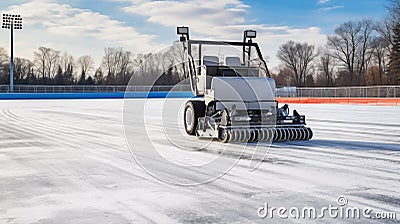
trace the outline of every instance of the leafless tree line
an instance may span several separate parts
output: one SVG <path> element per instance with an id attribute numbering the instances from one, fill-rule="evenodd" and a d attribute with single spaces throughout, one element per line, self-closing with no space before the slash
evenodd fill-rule
<path id="1" fill-rule="evenodd" d="M 357 21 L 349 21 L 342 24 L 335 29 L 333 34 L 328 36 L 327 42 L 325 46 L 315 50 L 315 46 L 304 43 L 289 42 L 281 46 L 277 55 L 282 62 L 282 66 L 279 73 L 275 75 L 278 84 L 283 85 L 314 86 L 338 86 L 361 85 L 396 85 L 400 84 L 400 0 L 388 0 L 389 4 L 388 11 L 388 16 L 378 21 L 374 21 L 366 19 Z"/>
<path id="2" fill-rule="evenodd" d="M 333 34 L 328 36 L 326 45 L 316 50 L 314 45 L 306 43 L 298 43 L 290 41 L 282 45 L 279 49 L 277 56 L 281 61 L 283 65 L 276 77 L 280 85 L 313 86 L 337 86 L 397 84 L 387 71 L 390 61 L 391 45 L 391 34 L 386 32 L 392 32 L 389 26 L 385 25 L 385 20 L 377 22 L 365 19 L 358 21 L 349 21 L 342 24 L 335 29 Z"/>
<path id="3" fill-rule="evenodd" d="M 14 59 L 14 80 L 16 84 L 80 84 L 80 82 L 85 82 L 81 84 L 92 83 L 91 79 L 86 79 L 85 74 L 89 72 L 93 67 L 94 62 L 91 56 L 87 55 L 81 57 L 75 60 L 72 56 L 66 53 L 61 53 L 60 51 L 45 47 L 41 47 L 36 51 L 34 53 L 34 61 L 18 57 Z M 4 48 L 0 48 L 0 83 L 7 84 L 9 83 L 9 57 Z"/>
<path id="4" fill-rule="evenodd" d="M 94 59 L 89 55 L 85 55 L 76 59 L 67 53 L 45 47 L 40 47 L 34 53 L 34 61 L 21 58 L 15 58 L 14 62 L 15 66 L 14 71 L 15 84 L 36 84 L 79 85 L 126 85 L 132 79 L 132 84 L 144 85 L 145 84 L 150 85 L 155 82 L 158 84 L 176 84 L 184 79 L 185 68 L 182 64 L 184 56 L 182 45 L 176 44 L 167 50 L 153 54 L 139 54 L 135 56 L 133 53 L 122 48 L 106 48 L 100 66 L 96 68 L 94 66 Z M 0 84 L 9 84 L 9 57 L 4 49 L 0 47 Z"/>
<path id="5" fill-rule="evenodd" d="M 282 66 L 274 77 L 278 85 L 315 86 L 338 86 L 400 84 L 400 0 L 389 0 L 391 4 L 388 17 L 378 21 L 365 19 L 357 21 L 349 21 L 340 25 L 335 29 L 333 34 L 328 36 L 326 45 L 317 49 L 313 44 L 290 41 L 280 46 L 277 56 L 282 61 Z M 126 85 L 131 79 L 133 84 L 143 85 L 158 84 L 174 84 L 184 80 L 185 68 L 182 63 L 185 59 L 181 44 L 176 44 L 167 50 L 151 54 L 135 54 L 122 48 L 105 48 L 100 67 L 94 67 L 94 61 L 91 55 L 85 55 L 76 59 L 67 53 L 45 47 L 41 47 L 34 53 L 34 61 L 17 57 L 14 62 L 15 66 L 14 71 L 16 84 L 71 84 Z M 0 47 L 0 84 L 9 84 L 9 59 L 5 50 Z"/>

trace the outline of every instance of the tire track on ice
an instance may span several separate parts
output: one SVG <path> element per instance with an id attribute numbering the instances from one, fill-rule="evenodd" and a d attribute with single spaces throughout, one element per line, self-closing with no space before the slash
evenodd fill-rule
<path id="1" fill-rule="evenodd" d="M 59 139 L 60 134 L 65 134 L 64 132 L 60 132 L 53 128 L 52 131 L 48 127 L 50 126 L 46 125 L 42 126 L 40 122 L 36 122 L 38 120 L 28 119 L 25 117 L 21 117 L 11 112 L 11 110 L 7 110 L 6 115 L 7 118 L 12 119 L 17 122 L 22 122 L 26 130 L 29 130 L 33 133 L 40 133 L 46 136 L 46 139 L 60 143 L 63 145 L 69 146 L 69 149 L 72 149 L 76 151 L 85 151 L 95 155 L 107 161 L 113 161 L 109 159 L 111 154 L 104 155 L 97 152 L 93 150 L 82 148 L 82 145 L 78 144 L 71 140 L 65 139 L 67 138 Z M 61 167 L 54 166 L 48 163 L 44 162 L 40 159 L 38 159 L 35 161 L 48 169 L 45 170 L 52 170 L 52 172 L 55 176 L 59 176 L 68 177 L 68 179 L 73 181 L 77 186 L 84 187 L 87 192 L 95 192 L 101 197 L 108 197 L 109 201 L 113 201 L 113 190 L 103 190 L 89 182 L 84 173 L 77 177 L 73 171 L 80 171 L 73 168 L 69 171 L 69 169 L 64 169 Z M 149 177 L 145 174 L 141 175 L 137 175 L 137 173 L 132 171 L 132 164 L 130 160 L 129 162 L 130 168 L 126 168 L 125 166 L 119 166 L 115 164 L 110 164 L 117 168 L 118 168 L 136 179 L 144 180 L 152 183 L 157 184 L 153 179 Z M 113 204 L 119 206 L 121 211 L 128 209 L 130 213 L 135 213 L 136 216 L 141 217 L 145 219 L 147 223 L 157 223 L 151 217 L 147 217 L 142 214 L 131 209 L 128 204 L 121 201 L 117 201 L 118 203 Z M 29 128 L 25 126 L 30 123 L 34 123 L 35 128 Z M 92 177 L 96 175 L 85 174 Z M 138 173 L 142 174 L 141 172 Z"/>
<path id="2" fill-rule="evenodd" d="M 52 133 L 48 135 L 48 139 L 57 138 L 61 134 L 65 135 L 62 141 L 58 140 L 57 141 L 62 143 L 69 142 L 68 145 L 75 149 L 83 145 L 75 144 L 72 140 L 67 140 L 66 136 L 71 136 L 71 132 L 63 127 L 64 131 L 61 131 L 52 127 L 47 124 L 48 120 L 42 123 L 37 121 L 43 119 L 28 119 L 25 117 L 21 117 L 10 111 L 9 110 L 8 116 L 18 121 L 25 123 L 35 123 L 35 130 L 31 131 L 39 131 L 36 129 L 40 129 L 39 133 L 46 134 Z M 240 194 L 238 196 L 238 191 L 231 191 L 223 187 L 213 186 L 215 184 L 210 184 L 211 188 L 207 187 L 207 191 L 203 190 L 203 191 L 207 192 L 207 195 L 212 195 L 217 196 L 221 199 L 232 202 L 237 202 L 237 206 L 243 203 L 243 199 Z M 234 180 L 225 180 L 225 182 L 230 182 L 229 185 L 234 184 L 238 185 L 241 193 L 244 189 L 248 191 L 250 190 L 254 190 L 254 187 L 252 185 L 246 184 L 241 183 Z M 110 155 L 108 152 L 106 155 L 100 155 L 104 159 L 109 159 Z M 193 191 L 189 190 L 189 191 L 186 190 L 187 194 L 193 194 Z M 244 218 L 248 213 L 243 212 L 242 214 Z M 91 149 L 90 152 L 99 155 L 97 152 L 93 152 Z M 82 179 L 78 179 L 78 181 L 82 181 Z M 186 188 L 181 188 L 180 191 Z M 147 176 L 146 172 L 143 174 Z M 58 127 L 59 123 L 56 124 Z M 88 151 L 87 149 L 83 151 Z M 154 181 L 159 182 L 155 180 Z"/>

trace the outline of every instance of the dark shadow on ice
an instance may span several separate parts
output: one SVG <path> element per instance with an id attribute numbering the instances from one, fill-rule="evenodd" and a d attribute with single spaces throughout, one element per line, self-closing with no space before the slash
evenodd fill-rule
<path id="1" fill-rule="evenodd" d="M 325 148 L 335 148 L 347 150 L 371 150 L 394 151 L 400 151 L 400 144 L 391 143 L 371 142 L 352 141 L 346 140 L 321 140 L 317 139 L 315 140 L 300 142 L 291 142 L 275 143 L 271 146 L 278 146 L 278 147 L 287 145 L 288 146 L 314 147 Z"/>

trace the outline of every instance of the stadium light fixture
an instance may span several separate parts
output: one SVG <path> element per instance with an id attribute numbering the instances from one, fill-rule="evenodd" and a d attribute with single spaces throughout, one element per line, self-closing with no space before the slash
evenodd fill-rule
<path id="1" fill-rule="evenodd" d="M 189 39 L 189 27 L 185 27 L 183 26 L 181 27 L 177 27 L 177 33 L 178 35 L 182 35 L 180 39 L 182 41 L 190 40 Z"/>
<path id="2" fill-rule="evenodd" d="M 14 92 L 14 30 L 22 30 L 23 28 L 23 20 L 21 16 L 22 15 L 14 14 L 3 14 L 2 19 L 2 29 L 7 29 L 11 31 L 10 44 L 10 52 L 11 50 L 10 59 L 10 92 Z"/>
<path id="3" fill-rule="evenodd" d="M 251 38 L 249 39 L 253 38 L 256 38 L 257 32 L 253 30 L 246 30 L 245 33 L 245 38 Z"/>

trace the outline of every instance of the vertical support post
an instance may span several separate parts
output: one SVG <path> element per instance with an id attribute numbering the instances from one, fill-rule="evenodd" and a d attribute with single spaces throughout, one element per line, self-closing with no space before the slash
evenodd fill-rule
<path id="1" fill-rule="evenodd" d="M 14 46 L 13 42 L 14 24 L 14 19 L 11 19 L 11 34 L 10 47 L 11 51 L 10 60 L 10 92 L 13 93 L 14 91 Z"/>
<path id="2" fill-rule="evenodd" d="M 382 87 L 378 86 L 378 94 L 377 95 L 379 99 L 380 97 L 380 88 Z"/>
<path id="3" fill-rule="evenodd" d="M 8 92 L 14 92 L 14 30 L 22 30 L 22 20 L 21 15 L 3 14 L 2 29 L 6 29 L 11 31 L 10 34 L 10 83 Z"/>

